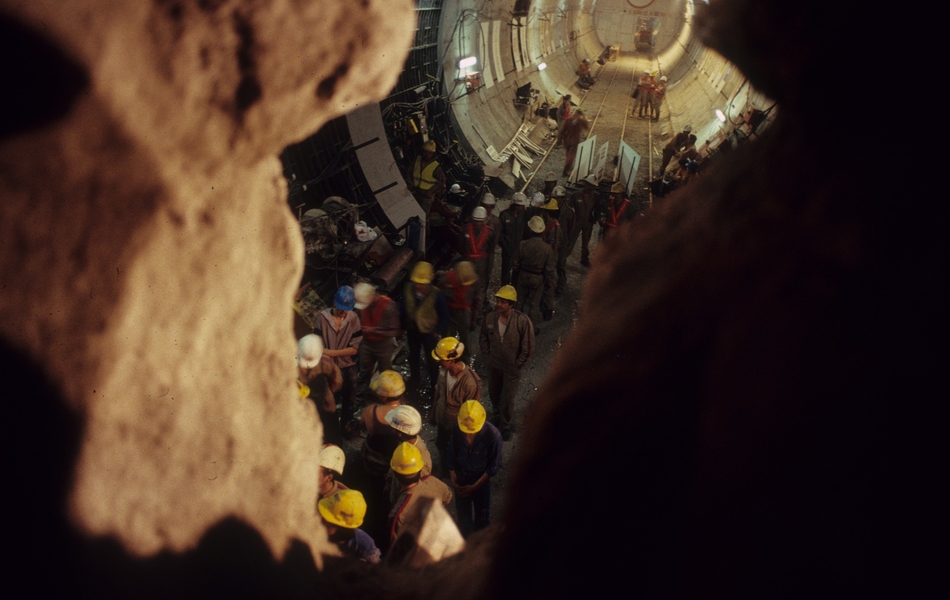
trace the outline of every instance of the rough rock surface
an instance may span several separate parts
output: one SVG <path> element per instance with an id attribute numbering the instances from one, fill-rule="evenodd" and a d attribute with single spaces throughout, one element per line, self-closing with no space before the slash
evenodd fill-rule
<path id="1" fill-rule="evenodd" d="M 290 301 L 303 264 L 302 242 L 286 203 L 286 191 L 277 156 L 286 145 L 309 135 L 327 120 L 385 94 L 393 86 L 411 37 L 414 17 L 409 0 L 320 1 L 284 0 L 112 0 L 69 2 L 4 0 L 0 5 L 12 99 L 20 110 L 6 111 L 0 144 L 1 334 L 36 360 L 85 422 L 70 504 L 72 520 L 85 534 L 113 537 L 135 555 L 193 548 L 207 528 L 230 515 L 255 527 L 274 554 L 281 557 L 293 537 L 305 541 L 318 557 L 326 541 L 314 513 L 319 420 L 295 394 Z"/>

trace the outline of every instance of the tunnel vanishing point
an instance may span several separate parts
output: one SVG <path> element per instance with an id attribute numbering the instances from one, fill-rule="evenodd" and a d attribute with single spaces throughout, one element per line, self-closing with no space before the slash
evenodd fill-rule
<path id="1" fill-rule="evenodd" d="M 327 597 L 535 598 L 594 593 L 655 597 L 825 595 L 890 590 L 912 597 L 935 591 L 938 457 L 935 410 L 946 298 L 946 266 L 929 199 L 908 203 L 895 167 L 878 169 L 875 150 L 901 147 L 898 128 L 854 116 L 881 74 L 864 51 L 879 42 L 880 29 L 816 0 L 590 1 L 410 2 L 406 0 L 92 0 L 69 2 L 0 0 L 6 108 L 0 133 L 0 322 L 3 350 L 4 571 L 9 586 L 23 595 Z M 608 43 L 628 44 L 626 27 L 641 16 L 663 16 L 653 59 L 670 77 L 679 120 L 715 132 L 714 108 L 734 118 L 760 95 L 779 105 L 769 129 L 712 172 L 606 241 L 585 283 L 584 314 L 553 365 L 526 427 L 503 527 L 496 537 L 419 572 L 341 564 L 313 510 L 320 434 L 317 416 L 295 397 L 291 300 L 302 269 L 303 249 L 277 156 L 332 118 L 369 108 L 397 84 L 419 13 L 442 9 L 436 42 L 445 83 L 457 84 L 459 59 L 470 54 L 484 60 L 480 92 L 465 95 L 454 118 L 458 136 L 484 161 L 511 136 L 511 91 L 527 77 L 548 96 L 569 85 L 579 58 L 597 56 Z"/>

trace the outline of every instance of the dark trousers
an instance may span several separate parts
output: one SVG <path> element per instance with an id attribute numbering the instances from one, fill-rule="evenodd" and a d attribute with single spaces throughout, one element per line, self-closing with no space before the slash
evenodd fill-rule
<path id="1" fill-rule="evenodd" d="M 459 529 L 463 536 L 467 537 L 476 531 L 486 528 L 490 523 L 490 479 L 471 495 L 467 497 L 462 497 L 456 493 L 455 497 Z M 474 483 L 477 478 L 468 483 Z"/>
<path id="2" fill-rule="evenodd" d="M 425 334 L 410 328 L 407 332 L 407 342 L 409 353 L 409 363 L 411 384 L 421 391 L 420 352 L 424 352 L 425 365 L 429 375 L 429 386 L 434 387 L 438 374 L 439 365 L 431 356 L 437 342 L 433 333 Z"/>
<path id="3" fill-rule="evenodd" d="M 489 367 L 489 396 L 493 406 L 493 421 L 499 428 L 503 434 L 511 432 L 514 406 L 520 384 L 520 370 L 508 371 Z"/>
<path id="4" fill-rule="evenodd" d="M 355 407 L 355 400 L 357 384 L 357 380 L 359 371 L 357 365 L 353 365 L 349 367 L 341 368 L 343 382 L 342 387 L 337 394 L 341 408 L 340 421 L 344 426 L 353 419 Z"/>

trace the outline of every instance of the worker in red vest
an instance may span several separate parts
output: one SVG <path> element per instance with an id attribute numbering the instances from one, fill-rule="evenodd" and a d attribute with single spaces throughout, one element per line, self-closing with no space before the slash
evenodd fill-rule
<path id="1" fill-rule="evenodd" d="M 354 286 L 355 306 L 360 318 L 363 335 L 363 341 L 360 346 L 358 359 L 359 371 L 359 380 L 368 383 L 375 370 L 381 372 L 392 369 L 392 360 L 395 349 L 395 338 L 400 334 L 400 325 L 398 307 L 388 296 L 378 293 L 376 286 L 370 283 L 362 282 Z"/>
<path id="2" fill-rule="evenodd" d="M 479 322 L 485 300 L 489 276 L 488 269 L 490 254 L 494 252 L 497 241 L 497 233 L 486 223 L 487 211 L 483 206 L 478 206 L 473 210 L 470 221 L 463 226 L 459 240 L 459 251 L 462 257 L 473 264 L 478 279 L 472 305 L 477 315 L 475 319 Z"/>
<path id="3" fill-rule="evenodd" d="M 610 194 L 607 200 L 607 204 L 603 212 L 600 220 L 601 228 L 601 238 L 605 239 L 610 232 L 618 227 L 625 222 L 632 220 L 636 213 L 624 192 L 624 187 L 622 183 L 618 182 L 610 189 Z"/>
<path id="4" fill-rule="evenodd" d="M 467 362 L 471 354 L 469 343 L 470 333 L 476 329 L 476 311 L 473 311 L 473 301 L 476 289 L 475 284 L 478 280 L 474 266 L 471 262 L 463 260 L 455 264 L 453 268 L 443 272 L 438 279 L 438 286 L 445 296 L 449 311 L 449 327 L 447 335 L 457 338 L 464 347 L 462 358 Z"/>

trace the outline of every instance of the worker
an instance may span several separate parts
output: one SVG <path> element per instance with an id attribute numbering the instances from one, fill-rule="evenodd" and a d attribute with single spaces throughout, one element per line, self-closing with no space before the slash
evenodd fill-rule
<path id="1" fill-rule="evenodd" d="M 389 541 L 391 545 L 408 525 L 417 522 L 423 517 L 422 510 L 424 504 L 419 501 L 424 498 L 431 498 L 440 502 L 445 506 L 451 503 L 453 496 L 452 490 L 438 478 L 423 474 L 424 461 L 420 451 L 413 445 L 403 441 L 394 451 L 390 463 L 394 485 L 390 490 L 390 505 L 389 518 L 390 528 Z"/>
<path id="2" fill-rule="evenodd" d="M 308 397 L 314 402 L 323 427 L 324 440 L 337 444 L 342 444 L 341 426 L 337 414 L 335 393 L 343 387 L 343 377 L 340 370 L 331 359 L 324 357 L 324 348 L 322 339 L 317 334 L 307 334 L 298 341 L 298 381 L 306 386 Z"/>
<path id="3" fill-rule="evenodd" d="M 664 75 L 660 79 L 653 91 L 651 95 L 651 112 L 653 121 L 658 121 L 660 113 L 660 108 L 666 94 L 668 77 Z"/>
<path id="4" fill-rule="evenodd" d="M 632 219 L 636 214 L 626 196 L 623 184 L 617 181 L 611 188 L 602 217 L 601 224 L 601 239 L 605 239 L 608 233 L 619 227 L 623 223 Z"/>
<path id="5" fill-rule="evenodd" d="M 560 131 L 562 130 L 564 121 L 573 114 L 573 105 L 570 94 L 562 96 L 562 97 L 556 109 L 556 120 L 558 124 L 559 133 L 557 143 L 558 147 L 562 142 L 560 135 Z"/>
<path id="6" fill-rule="evenodd" d="M 406 442 L 413 446 L 420 452 L 423 462 L 421 473 L 423 477 L 428 476 L 432 471 L 432 459 L 426 443 L 420 435 L 422 427 L 422 421 L 420 413 L 414 407 L 407 405 L 400 405 L 385 414 L 385 421 L 396 431 L 401 443 Z"/>
<path id="7" fill-rule="evenodd" d="M 485 207 L 479 206 L 473 210 L 470 221 L 462 227 L 458 247 L 461 256 L 473 264 L 478 280 L 475 285 L 475 293 L 472 304 L 474 311 L 480 316 L 484 307 L 486 290 L 488 283 L 490 272 L 488 271 L 489 257 L 494 251 L 497 240 L 497 233 L 486 223 L 487 213 Z"/>
<path id="8" fill-rule="evenodd" d="M 569 235 L 568 245 L 566 251 L 569 256 L 572 252 L 578 236 L 581 236 L 581 265 L 590 267 L 589 258 L 590 254 L 589 245 L 592 235 L 595 220 L 594 211 L 599 199 L 596 182 L 589 177 L 583 180 L 583 186 L 568 199 L 575 213 L 576 225 Z"/>
<path id="9" fill-rule="evenodd" d="M 518 310 L 527 313 L 535 325 L 535 335 L 541 331 L 538 325 L 541 299 L 546 289 L 553 289 L 556 279 L 556 267 L 557 257 L 552 247 L 543 241 L 540 236 L 546 226 L 540 216 L 535 216 L 529 222 L 529 237 L 522 241 L 513 261 L 513 279 L 517 290 Z"/>
<path id="10" fill-rule="evenodd" d="M 470 351 L 467 346 L 470 333 L 476 329 L 476 317 L 477 310 L 473 310 L 473 301 L 475 296 L 478 277 L 471 262 L 462 260 L 456 263 L 453 268 L 444 271 L 438 279 L 438 285 L 445 296 L 449 312 L 449 325 L 447 333 L 457 338 L 466 348 L 466 353 L 462 359 L 467 361 L 470 357 Z"/>
<path id="11" fill-rule="evenodd" d="M 342 449 L 336 444 L 324 444 L 319 456 L 318 487 L 318 500 L 326 498 L 341 490 L 350 489 L 336 479 L 343 474 L 345 463 L 345 455 Z"/>
<path id="12" fill-rule="evenodd" d="M 520 384 L 521 373 L 534 351 L 534 328 L 529 316 L 513 308 L 518 298 L 515 288 L 510 285 L 504 285 L 495 293 L 495 309 L 486 316 L 480 331 L 480 346 L 481 352 L 488 366 L 489 376 L 489 395 L 493 409 L 493 422 L 499 429 L 504 441 L 511 439 L 514 404 Z"/>
<path id="13" fill-rule="evenodd" d="M 410 383 L 417 392 L 421 389 L 420 360 L 420 351 L 424 351 L 423 359 L 429 374 L 429 386 L 434 385 L 438 374 L 438 364 L 428 358 L 448 326 L 449 314 L 445 297 L 439 289 L 432 284 L 434 273 L 432 265 L 424 261 L 418 261 L 411 271 L 409 283 L 404 286 L 403 301 L 399 306 L 402 327 L 406 332 L 409 353 Z"/>
<path id="14" fill-rule="evenodd" d="M 560 225 L 560 239 L 557 254 L 557 261 L 556 265 L 557 279 L 554 292 L 554 296 L 560 296 L 566 288 L 567 281 L 566 270 L 566 261 L 570 252 L 569 243 L 572 238 L 576 240 L 576 216 L 573 206 L 566 201 L 566 191 L 564 187 L 558 186 L 553 189 L 553 199 L 559 205 L 558 216 L 558 221 Z"/>
<path id="15" fill-rule="evenodd" d="M 444 194 L 446 185 L 444 172 L 436 157 L 437 148 L 435 141 L 429 140 L 424 143 L 421 155 L 416 157 L 412 167 L 411 176 L 411 186 L 410 190 L 427 216 L 435 198 L 441 198 Z"/>
<path id="16" fill-rule="evenodd" d="M 363 337 L 359 350 L 359 381 L 368 382 L 376 370 L 380 372 L 392 369 L 392 360 L 395 347 L 395 339 L 400 332 L 398 307 L 388 296 L 378 293 L 377 287 L 371 283 L 361 282 L 354 286 L 355 307 L 359 315 Z"/>
<path id="17" fill-rule="evenodd" d="M 524 231 L 527 225 L 526 210 L 528 200 L 524 193 L 518 192 L 513 194 L 509 208 L 502 212 L 500 216 L 499 244 L 501 248 L 501 271 L 500 276 L 502 285 L 511 283 L 511 268 L 513 256 L 524 236 Z"/>
<path id="18" fill-rule="evenodd" d="M 499 216 L 495 215 L 494 212 L 497 204 L 497 200 L 493 194 L 486 192 L 482 198 L 481 205 L 486 209 L 486 216 L 485 223 L 491 228 L 494 233 L 493 244 L 488 254 L 488 263 L 486 269 L 487 276 L 486 279 L 486 288 L 488 280 L 493 272 L 495 263 L 495 256 L 498 245 L 500 230 L 500 221 Z M 487 301 L 485 301 L 482 308 L 487 310 Z"/>
<path id="19" fill-rule="evenodd" d="M 595 82 L 591 74 L 590 60 L 585 58 L 580 64 L 577 71 L 578 78 L 578 86 L 582 89 L 589 89 Z"/>
<path id="20" fill-rule="evenodd" d="M 696 161 L 699 156 L 696 146 L 697 136 L 690 133 L 687 139 L 683 146 L 674 156 L 675 161 L 678 163 L 684 159 L 691 161 Z"/>
<path id="21" fill-rule="evenodd" d="M 366 502 L 359 491 L 347 489 L 339 491 L 318 502 L 318 512 L 321 517 L 330 542 L 335 543 L 344 555 L 373 564 L 380 563 L 381 554 L 372 537 L 359 528 L 363 523 L 367 508 Z"/>
<path id="22" fill-rule="evenodd" d="M 541 239 L 553 249 L 556 261 L 565 237 L 558 218 L 560 210 L 557 199 L 551 197 L 542 207 L 542 218 L 544 219 L 545 227 L 541 234 Z M 543 320 L 548 321 L 553 318 L 554 310 L 554 285 L 545 288 L 542 296 L 540 309 Z"/>
<path id="23" fill-rule="evenodd" d="M 366 501 L 370 508 L 370 517 L 365 528 L 376 540 L 384 543 L 386 539 L 386 528 L 385 515 L 388 505 L 388 499 L 384 490 L 392 453 L 401 441 L 399 434 L 394 430 L 386 419 L 387 414 L 402 404 L 406 388 L 403 380 L 399 373 L 389 370 L 382 373 L 370 383 L 370 390 L 374 393 L 375 403 L 364 408 L 361 415 L 361 423 L 366 435 L 361 451 L 363 466 L 368 480 L 363 488 Z"/>
<path id="24" fill-rule="evenodd" d="M 644 118 L 644 112 L 652 112 L 652 96 L 656 83 L 649 70 L 645 70 L 640 78 L 636 92 L 638 116 Z"/>
<path id="25" fill-rule="evenodd" d="M 561 135 L 565 150 L 565 160 L 562 173 L 565 177 L 570 176 L 573 169 L 577 148 L 590 126 L 590 124 L 586 118 L 582 109 L 579 106 L 574 113 L 564 121 L 562 128 Z"/>
<path id="26" fill-rule="evenodd" d="M 456 507 L 460 532 L 466 537 L 473 532 L 487 527 L 490 523 L 490 480 L 502 466 L 502 438 L 498 429 L 486 421 L 486 412 L 480 401 L 472 399 L 465 402 L 459 409 L 456 426 L 452 432 L 448 456 L 448 466 L 451 482 L 456 494 Z"/>
<path id="27" fill-rule="evenodd" d="M 338 394 L 341 406 L 340 420 L 344 435 L 352 435 L 354 431 L 353 422 L 355 406 L 358 369 L 356 359 L 362 339 L 362 333 L 360 320 L 353 310 L 355 306 L 355 291 L 348 285 L 339 287 L 334 297 L 334 305 L 322 311 L 318 318 L 318 325 L 324 345 L 324 355 L 332 360 L 339 368 L 343 377 L 343 384 Z"/>
<path id="28" fill-rule="evenodd" d="M 526 209 L 525 222 L 526 228 L 524 231 L 524 237 L 530 232 L 527 229 L 527 222 L 535 216 L 543 216 L 543 206 L 547 201 L 546 195 L 542 192 L 538 191 L 533 194 Z"/>
<path id="29" fill-rule="evenodd" d="M 440 369 L 433 398 L 433 404 L 429 414 L 429 422 L 437 427 L 436 446 L 440 454 L 444 467 L 448 449 L 448 443 L 460 407 L 466 400 L 481 397 L 482 383 L 477 374 L 461 359 L 464 349 L 456 338 L 446 337 L 441 340 L 431 354 L 440 363 Z"/>
<path id="30" fill-rule="evenodd" d="M 664 174 L 667 167 L 675 154 L 688 142 L 691 130 L 691 125 L 686 125 L 681 132 L 677 133 L 663 149 L 662 154 L 662 160 L 659 171 L 660 177 Z"/>

